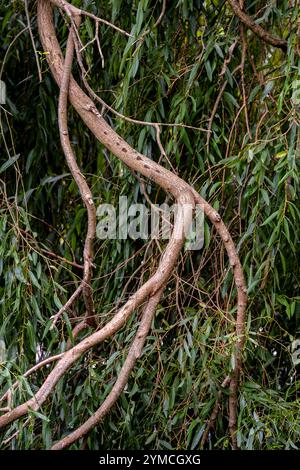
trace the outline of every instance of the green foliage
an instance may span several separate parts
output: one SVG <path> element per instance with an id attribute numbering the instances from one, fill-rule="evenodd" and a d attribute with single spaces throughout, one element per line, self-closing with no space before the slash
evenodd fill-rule
<path id="1" fill-rule="evenodd" d="M 239 401 L 238 441 L 242 449 L 293 449 L 299 447 L 299 366 L 292 361 L 293 344 L 300 334 L 300 218 L 299 181 L 300 151 L 298 86 L 300 62 L 296 53 L 299 6 L 290 7 L 292 2 L 252 2 L 249 11 L 259 23 L 275 35 L 287 38 L 289 45 L 287 54 L 266 45 L 246 31 L 247 51 L 244 70 L 245 96 L 243 92 L 241 68 L 242 54 L 239 23 L 223 1 L 170 1 L 160 26 L 153 28 L 163 2 L 126 0 L 99 1 L 78 0 L 71 2 L 110 21 L 132 34 L 130 39 L 103 24 L 99 26 L 101 46 L 105 60 L 104 69 L 95 43 L 84 51 L 90 85 L 119 112 L 144 121 L 184 124 L 191 127 L 161 126 L 161 140 L 169 158 L 161 161 L 168 169 L 172 167 L 220 212 L 238 247 L 248 283 L 249 301 L 246 345 Z M 59 141 L 57 123 L 57 87 L 50 75 L 37 33 L 35 9 L 29 14 L 44 78 L 40 84 L 28 30 L 20 34 L 26 22 L 23 2 L 4 0 L 0 7 L 0 33 L 4 51 L 1 78 L 7 86 L 7 103 L 1 107 L 0 210 L 0 390 L 20 379 L 12 398 L 12 406 L 29 398 L 42 383 L 52 365 L 25 379 L 20 376 L 41 358 L 64 351 L 71 327 L 67 319 L 56 329 L 50 330 L 50 318 L 73 291 L 82 273 L 67 261 L 82 262 L 82 250 L 86 227 L 86 216 L 76 187 L 67 169 Z M 234 336 L 232 321 L 236 311 L 235 292 L 227 258 L 214 229 L 205 223 L 205 247 L 200 252 L 184 253 L 159 307 L 147 344 L 124 392 L 113 410 L 89 436 L 73 445 L 76 450 L 84 445 L 91 449 L 196 449 L 202 446 L 201 439 L 214 407 L 221 384 L 230 371 Z M 98 408 L 111 388 L 125 358 L 136 327 L 137 314 L 117 335 L 87 354 L 59 383 L 51 399 L 37 412 L 30 413 L 29 420 L 22 419 L 2 431 L 2 448 L 25 449 L 50 448 L 53 441 L 80 425 Z M 157 263 L 160 251 L 155 243 L 126 240 L 98 241 L 95 252 L 94 288 L 99 324 L 104 324 L 114 313 L 118 305 L 148 277 Z M 76 156 L 92 188 L 96 201 L 117 203 L 119 195 L 127 195 L 130 201 L 145 201 L 138 182 L 116 158 L 94 141 L 77 116 L 70 109 L 70 133 Z M 161 158 L 155 130 L 152 126 L 140 126 L 106 113 L 107 120 L 130 144 L 157 162 Z M 227 391 L 222 396 L 216 424 L 204 445 L 208 448 L 229 449 Z M 87 18 L 80 29 L 83 42 L 87 43 L 95 34 L 94 24 Z M 164 202 L 165 195 L 149 182 L 147 192 L 154 203 Z M 205 131 L 225 80 L 226 84 L 212 122 L 210 142 Z M 63 45 L 67 29 L 62 19 L 56 16 L 58 35 Z M 84 307 L 79 301 L 70 316 L 82 316 Z M 238 39 L 232 57 L 230 47 Z"/>

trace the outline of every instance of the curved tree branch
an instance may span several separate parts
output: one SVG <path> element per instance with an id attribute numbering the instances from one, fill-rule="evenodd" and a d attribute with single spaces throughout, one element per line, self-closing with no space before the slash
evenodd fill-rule
<path id="1" fill-rule="evenodd" d="M 160 289 L 155 295 L 151 297 L 146 306 L 143 313 L 139 328 L 133 341 L 124 364 L 110 393 L 95 413 L 82 425 L 70 434 L 53 445 L 52 450 L 60 450 L 68 446 L 86 434 L 102 420 L 117 400 L 127 384 L 129 376 L 142 352 L 143 347 L 150 329 L 152 321 L 154 317 L 157 306 L 163 293 L 163 289 Z"/>
<path id="2" fill-rule="evenodd" d="M 60 379 L 73 364 L 85 353 L 94 346 L 98 345 L 118 331 L 125 323 L 133 312 L 145 301 L 147 297 L 155 295 L 167 282 L 176 263 L 185 239 L 185 234 L 188 230 L 192 219 L 192 209 L 194 201 L 190 193 L 183 192 L 178 198 L 179 210 L 181 212 L 176 219 L 172 236 L 163 255 L 156 273 L 136 292 L 131 296 L 127 302 L 102 329 L 93 333 L 65 353 L 55 368 L 52 370 L 43 384 L 33 397 L 26 402 L 0 417 L 0 428 L 6 425 L 24 415 L 31 409 L 38 410 L 48 397 Z"/>
<path id="3" fill-rule="evenodd" d="M 255 23 L 255 21 L 242 10 L 237 0 L 227 0 L 231 7 L 234 13 L 240 20 L 244 25 L 265 42 L 275 47 L 280 48 L 285 51 L 287 50 L 287 41 L 283 39 L 274 36 L 264 29 L 259 25 Z"/>
<path id="4" fill-rule="evenodd" d="M 68 166 L 80 191 L 82 199 L 86 207 L 88 216 L 88 223 L 83 255 L 84 263 L 84 267 L 83 278 L 80 285 L 68 301 L 59 311 L 54 317 L 52 327 L 54 325 L 62 313 L 71 305 L 82 291 L 86 308 L 86 322 L 92 326 L 95 326 L 94 319 L 95 312 L 91 287 L 93 246 L 96 230 L 96 211 L 92 193 L 86 181 L 77 164 L 69 138 L 68 127 L 67 107 L 69 84 L 69 80 L 71 73 L 74 51 L 74 39 L 73 41 L 74 26 L 72 25 L 69 33 L 65 61 L 64 72 L 60 88 L 58 111 L 58 120 L 61 144 L 65 155 Z M 81 17 L 77 13 L 73 20 L 77 28 L 80 23 Z"/>

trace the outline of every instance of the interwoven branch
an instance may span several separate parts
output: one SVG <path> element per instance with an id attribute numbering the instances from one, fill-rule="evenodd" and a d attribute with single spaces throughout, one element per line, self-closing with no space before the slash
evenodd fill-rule
<path id="1" fill-rule="evenodd" d="M 173 173 L 135 150 L 114 131 L 103 118 L 91 100 L 76 83 L 71 74 L 74 46 L 72 31 L 82 12 L 63 0 L 38 0 L 38 20 L 40 36 L 50 69 L 60 89 L 59 110 L 60 135 L 67 162 L 80 190 L 88 211 L 89 223 L 86 246 L 92 247 L 94 228 L 93 212 L 89 212 L 93 201 L 91 192 L 78 168 L 68 137 L 67 124 L 67 98 L 90 130 L 101 143 L 132 170 L 138 172 L 153 181 L 167 193 L 173 196 L 178 206 L 178 211 L 171 238 L 162 256 L 156 271 L 127 301 L 104 327 L 94 332 L 65 352 L 39 389 L 33 397 L 0 417 L 0 428 L 25 415 L 30 409 L 37 410 L 46 401 L 62 376 L 88 351 L 116 333 L 139 307 L 144 305 L 141 322 L 121 371 L 112 390 L 98 410 L 78 429 L 54 445 L 53 449 L 62 449 L 89 431 L 111 408 L 124 388 L 130 373 L 140 355 L 151 325 L 158 302 L 177 262 L 191 222 L 195 204 L 199 204 L 207 217 L 215 227 L 224 244 L 233 272 L 237 295 L 237 308 L 235 358 L 235 365 L 230 378 L 230 429 L 233 448 L 236 448 L 236 422 L 237 394 L 245 336 L 245 313 L 247 302 L 247 290 L 242 267 L 235 246 L 226 226 L 219 215 L 190 185 Z M 73 18 L 64 60 L 57 38 L 53 22 L 52 5 L 62 8 Z M 89 284 L 90 278 L 85 275 L 91 272 L 89 261 L 85 256 L 84 261 L 84 287 Z"/>

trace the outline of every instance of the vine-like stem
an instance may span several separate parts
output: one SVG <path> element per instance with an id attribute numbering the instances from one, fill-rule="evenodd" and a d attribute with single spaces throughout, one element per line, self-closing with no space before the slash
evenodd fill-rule
<path id="1" fill-rule="evenodd" d="M 61 314 L 69 308 L 82 291 L 85 303 L 87 323 L 95 327 L 94 317 L 95 313 L 91 284 L 93 251 L 93 246 L 96 230 L 96 211 L 92 193 L 85 179 L 78 166 L 70 141 L 68 129 L 68 115 L 67 108 L 70 76 L 71 74 L 74 52 L 74 26 L 72 25 L 70 29 L 66 50 L 66 54 L 63 74 L 60 89 L 58 109 L 58 120 L 61 144 L 64 152 L 67 164 L 80 191 L 82 199 L 86 207 L 88 216 L 87 232 L 85 242 L 83 255 L 84 263 L 84 267 L 83 278 L 79 286 L 67 302 L 54 317 L 52 325 L 53 327 Z M 73 19 L 76 27 L 79 26 L 81 18 L 78 13 Z"/>

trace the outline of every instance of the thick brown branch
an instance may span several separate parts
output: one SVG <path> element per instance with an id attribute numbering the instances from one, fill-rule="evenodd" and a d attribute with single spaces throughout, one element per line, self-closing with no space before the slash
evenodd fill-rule
<path id="1" fill-rule="evenodd" d="M 75 156 L 69 139 L 67 110 L 68 94 L 74 52 L 73 27 L 72 26 L 69 33 L 66 50 L 66 54 L 63 74 L 60 89 L 58 111 L 58 119 L 61 142 L 68 166 L 76 182 L 87 210 L 88 217 L 87 232 L 85 241 L 83 257 L 84 261 L 84 270 L 82 282 L 78 288 L 68 301 L 54 317 L 53 326 L 60 316 L 71 305 L 81 292 L 83 293 L 86 308 L 87 322 L 95 326 L 94 321 L 94 315 L 95 313 L 91 285 L 92 268 L 93 246 L 96 230 L 96 212 L 91 191 L 86 181 L 77 164 Z M 80 17 L 76 16 L 75 20 L 76 27 L 80 22 Z"/>
<path id="2" fill-rule="evenodd" d="M 241 9 L 239 4 L 237 0 L 227 0 L 231 7 L 234 13 L 240 20 L 243 24 L 255 34 L 266 43 L 283 50 L 287 50 L 287 41 L 283 39 L 274 36 L 253 21 L 253 19 L 249 16 Z"/>
<path id="3" fill-rule="evenodd" d="M 46 400 L 56 385 L 59 380 L 74 363 L 85 353 L 93 347 L 99 344 L 119 330 L 123 326 L 130 316 L 145 300 L 149 296 L 153 296 L 165 286 L 171 274 L 185 240 L 185 235 L 188 231 L 192 218 L 193 198 L 190 192 L 188 193 L 183 192 L 178 198 L 179 211 L 181 211 L 176 219 L 171 239 L 163 255 L 156 273 L 136 292 L 131 296 L 127 302 L 115 315 L 113 319 L 109 322 L 100 330 L 90 335 L 64 354 L 63 358 L 59 362 L 57 366 L 53 369 L 41 387 L 34 396 L 26 402 L 0 417 L 0 428 L 17 419 L 27 413 L 30 409 L 37 410 Z"/>
<path id="4" fill-rule="evenodd" d="M 194 192 L 196 203 L 200 204 L 206 214 L 210 220 L 215 226 L 225 246 L 233 272 L 238 297 L 237 306 L 236 331 L 236 340 L 233 353 L 234 359 L 234 364 L 229 387 L 230 392 L 229 401 L 229 428 L 231 437 L 231 441 L 233 449 L 237 448 L 236 430 L 237 422 L 237 397 L 242 361 L 242 354 L 245 342 L 245 317 L 247 302 L 247 289 L 242 266 L 240 262 L 236 248 L 227 228 L 220 217 L 202 197 L 196 192 Z"/>
<path id="5" fill-rule="evenodd" d="M 163 289 L 161 289 L 153 296 L 149 300 L 143 312 L 142 319 L 134 340 L 133 341 L 124 364 L 110 393 L 96 412 L 82 425 L 70 434 L 52 446 L 52 450 L 60 450 L 68 446 L 86 434 L 102 420 L 104 416 L 108 413 L 123 391 L 128 381 L 129 376 L 142 352 L 143 347 L 150 329 L 153 318 L 158 304 L 163 293 Z"/>

